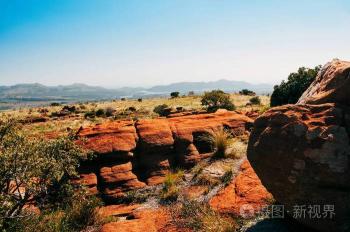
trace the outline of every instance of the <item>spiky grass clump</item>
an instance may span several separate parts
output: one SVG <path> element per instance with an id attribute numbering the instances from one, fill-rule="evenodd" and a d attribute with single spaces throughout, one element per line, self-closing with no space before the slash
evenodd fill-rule
<path id="1" fill-rule="evenodd" d="M 201 139 L 208 141 L 211 145 L 214 151 L 213 157 L 218 158 L 226 158 L 227 156 L 226 152 L 232 143 L 232 137 L 230 133 L 226 130 L 222 128 L 219 129 L 211 134 L 204 137 Z"/>
<path id="2" fill-rule="evenodd" d="M 160 196 L 161 200 L 165 202 L 172 202 L 177 200 L 179 193 L 178 183 L 181 181 L 184 175 L 184 171 L 182 170 L 178 170 L 175 172 L 171 172 L 166 175 L 162 190 Z"/>
<path id="3" fill-rule="evenodd" d="M 237 227 L 235 220 L 229 217 L 224 217 L 218 213 L 212 210 L 207 203 L 201 203 L 191 200 L 186 199 L 180 204 L 175 205 L 170 209 L 172 216 L 173 222 L 177 227 L 182 228 L 188 228 L 195 231 L 218 232 L 236 231 Z"/>

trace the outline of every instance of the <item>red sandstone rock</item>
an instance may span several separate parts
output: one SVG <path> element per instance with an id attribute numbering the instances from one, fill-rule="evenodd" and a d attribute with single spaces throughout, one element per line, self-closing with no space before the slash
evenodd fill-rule
<path id="1" fill-rule="evenodd" d="M 139 181 L 136 175 L 132 171 L 132 162 L 127 163 L 119 164 L 109 166 L 105 166 L 100 169 L 99 175 L 101 178 L 101 188 L 103 193 L 108 197 L 118 197 L 123 196 L 125 191 L 134 190 L 140 188 L 145 187 L 144 183 Z"/>
<path id="2" fill-rule="evenodd" d="M 135 128 L 132 121 L 120 121 L 116 122 L 113 122 L 97 125 L 94 127 L 84 129 L 79 132 L 79 136 L 87 138 L 87 142 L 83 145 L 88 149 L 90 149 L 100 154 L 110 153 L 115 152 L 128 152 L 136 148 L 136 142 L 138 138 L 136 132 Z"/>
<path id="3" fill-rule="evenodd" d="M 115 222 L 108 223 L 104 225 L 100 231 L 103 232 L 162 232 L 175 232 L 186 231 L 184 230 L 180 230 L 175 227 L 170 223 L 171 219 L 170 215 L 166 210 L 161 208 L 161 209 L 136 210 L 131 213 L 128 220 L 123 220 Z"/>
<path id="4" fill-rule="evenodd" d="M 310 86 L 303 94 L 299 100 L 297 104 L 313 104 L 332 103 L 336 103 L 345 105 L 350 106 L 350 97 L 349 93 L 350 87 L 350 62 L 342 61 L 335 59 L 333 61 L 326 64 L 318 74 L 314 82 Z"/>
<path id="5" fill-rule="evenodd" d="M 245 207 L 251 207 L 254 211 L 256 213 L 269 203 L 267 202 L 272 199 L 272 195 L 268 192 L 262 184 L 258 177 L 249 163 L 246 159 L 241 166 L 241 170 L 237 177 L 233 179 L 231 183 L 210 200 L 209 205 L 215 210 L 221 213 L 229 213 L 233 214 L 237 216 L 241 216 L 241 210 Z M 255 216 L 253 215 L 244 215 L 247 216 Z"/>
<path id="6" fill-rule="evenodd" d="M 272 193 L 277 201 L 285 205 L 285 209 L 293 215 L 296 207 L 305 205 L 306 211 L 306 216 L 298 217 L 296 219 L 315 229 L 322 231 L 350 231 L 350 140 L 349 136 L 350 126 L 349 90 L 350 86 L 350 62 L 334 60 L 322 68 L 316 79 L 306 91 L 299 100 L 297 105 L 288 105 L 274 108 L 269 110 L 255 121 L 253 130 L 250 136 L 248 151 L 248 157 L 257 174 L 266 188 Z M 309 209 L 319 206 L 320 217 Z M 334 208 L 331 213 L 324 214 L 328 207 Z"/>
<path id="7" fill-rule="evenodd" d="M 73 183 L 84 185 L 88 188 L 87 189 L 90 194 L 94 195 L 98 193 L 97 184 L 97 178 L 96 174 L 92 172 L 93 173 L 81 173 L 79 176 L 79 178 L 73 180 L 72 179 Z"/>
<path id="8" fill-rule="evenodd" d="M 168 120 L 164 119 L 143 119 L 145 120 L 141 120 L 136 123 L 136 127 L 140 138 L 140 143 L 141 149 L 145 149 L 141 151 L 147 153 L 149 148 L 151 153 L 154 147 L 166 148 L 173 145 L 174 143 L 174 139 L 172 135 L 172 132 L 170 128 Z"/>
<path id="9" fill-rule="evenodd" d="M 92 162 L 95 166 L 95 171 L 88 167 L 86 173 L 95 172 L 101 181 L 98 186 L 102 191 L 103 196 L 111 198 L 117 198 L 124 195 L 125 191 L 141 188 L 145 186 L 144 182 L 150 185 L 154 185 L 162 183 L 165 176 L 173 165 L 188 166 L 192 165 L 204 158 L 208 157 L 212 154 L 207 145 L 199 143 L 199 136 L 206 134 L 211 133 L 221 127 L 229 129 L 236 134 L 242 134 L 251 126 L 252 120 L 244 115 L 236 112 L 232 112 L 224 110 L 220 110 L 212 114 L 200 114 L 169 118 L 153 119 L 141 120 L 135 123 L 131 121 L 123 121 L 109 122 L 80 130 L 78 135 L 83 138 L 87 138 L 85 142 L 81 141 L 85 148 L 90 149 L 98 153 L 96 160 Z"/>
<path id="10" fill-rule="evenodd" d="M 139 204 L 135 204 L 129 205 L 122 204 L 118 205 L 110 205 L 101 207 L 97 209 L 98 214 L 102 217 L 116 216 L 117 217 L 127 216 L 131 215 L 134 210 L 140 207 L 140 205 Z"/>

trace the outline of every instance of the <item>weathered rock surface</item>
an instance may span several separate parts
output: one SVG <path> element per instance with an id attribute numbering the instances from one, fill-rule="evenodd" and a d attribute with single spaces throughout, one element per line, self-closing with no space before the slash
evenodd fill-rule
<path id="1" fill-rule="evenodd" d="M 267 206 L 269 202 L 272 198 L 272 196 L 264 187 L 248 161 L 249 160 L 245 160 L 241 165 L 241 169 L 237 177 L 233 179 L 229 185 L 223 189 L 215 196 L 211 199 L 209 203 L 212 208 L 221 213 L 228 213 L 233 214 L 239 217 L 241 216 L 245 216 L 249 217 L 260 211 L 263 207 Z M 250 210 L 247 213 L 246 210 Z"/>
<path id="2" fill-rule="evenodd" d="M 200 139 L 204 135 L 210 133 L 223 127 L 230 130 L 236 135 L 240 135 L 246 132 L 252 125 L 253 120 L 242 114 L 236 112 L 220 110 L 215 113 L 209 114 L 202 114 L 181 116 L 177 117 L 153 119 L 146 119 L 135 122 L 131 121 L 118 121 L 101 124 L 93 127 L 81 129 L 78 135 L 83 139 L 79 142 L 86 148 L 94 151 L 97 155 L 95 160 L 86 164 L 81 164 L 84 171 L 81 176 L 84 181 L 89 183 L 89 187 L 96 187 L 105 199 L 112 201 L 121 197 L 128 191 L 134 190 L 145 187 L 147 185 L 155 185 L 163 182 L 165 176 L 172 167 L 182 166 L 180 167 L 192 166 L 202 159 L 210 156 L 212 151 L 208 143 Z M 96 176 L 97 184 L 88 179 Z"/>
<path id="3" fill-rule="evenodd" d="M 171 217 L 169 213 L 165 209 L 161 208 L 157 209 L 147 209 L 139 210 L 134 206 L 117 206 L 112 207 L 107 205 L 108 209 L 102 208 L 100 210 L 104 216 L 126 216 L 126 220 L 120 220 L 116 222 L 111 222 L 104 225 L 103 226 L 100 231 L 103 232 L 160 232 L 171 231 L 178 232 L 187 230 L 181 230 L 177 228 L 171 224 Z"/>
<path id="4" fill-rule="evenodd" d="M 270 191 L 278 202 L 285 205 L 285 209 L 295 218 L 309 226 L 322 231 L 350 231 L 350 147 L 349 143 L 350 119 L 350 110 L 348 106 L 350 100 L 348 92 L 350 81 L 349 77 L 350 63 L 334 60 L 323 68 L 316 79 L 300 99 L 297 105 L 287 105 L 271 109 L 257 119 L 254 124 L 254 128 L 250 136 L 248 151 L 248 158 L 265 187 Z"/>
<path id="5" fill-rule="evenodd" d="M 331 103 L 335 103 L 350 106 L 350 97 L 349 93 L 350 87 L 350 62 L 342 61 L 335 59 L 334 60 L 326 64 L 322 69 L 317 76 L 315 81 L 311 85 L 303 94 L 299 100 L 297 104 L 314 104 Z"/>

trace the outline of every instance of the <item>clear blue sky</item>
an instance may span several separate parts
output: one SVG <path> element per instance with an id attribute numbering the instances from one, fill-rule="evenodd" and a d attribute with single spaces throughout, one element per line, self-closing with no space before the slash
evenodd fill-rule
<path id="1" fill-rule="evenodd" d="M 316 66 L 336 57 L 341 59 L 350 60 L 350 0 L 306 0 L 302 1 L 258 0 L 241 1 L 209 0 L 48 0 L 0 0 L 0 85 L 37 82 L 49 85 L 80 83 L 110 87 L 129 86 L 148 86 L 183 81 L 207 81 L 220 79 L 243 80 L 255 83 L 277 83 L 300 66 Z"/>

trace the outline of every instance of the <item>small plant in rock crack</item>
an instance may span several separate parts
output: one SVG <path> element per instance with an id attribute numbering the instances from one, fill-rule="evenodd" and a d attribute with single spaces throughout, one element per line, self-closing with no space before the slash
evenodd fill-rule
<path id="1" fill-rule="evenodd" d="M 229 171 L 226 171 L 224 175 L 221 177 L 221 181 L 225 186 L 229 184 L 231 181 L 233 177 L 233 171 L 231 170 L 227 170 Z"/>
<path id="2" fill-rule="evenodd" d="M 184 173 L 182 170 L 178 170 L 175 172 L 171 172 L 166 175 L 165 180 L 163 184 L 163 187 L 160 194 L 161 201 L 165 202 L 171 202 L 176 201 L 179 195 L 179 189 L 177 185 L 183 179 Z"/>
<path id="3" fill-rule="evenodd" d="M 201 140 L 206 141 L 211 144 L 212 147 L 214 151 L 213 157 L 216 158 L 226 158 L 230 156 L 231 155 L 227 153 L 229 147 L 231 146 L 233 142 L 232 135 L 226 130 L 222 128 L 221 128 L 216 131 L 210 134 L 201 137 Z"/>
<path id="4" fill-rule="evenodd" d="M 154 195 L 154 193 L 148 190 L 141 191 L 139 190 L 132 190 L 125 193 L 125 196 L 120 198 L 113 203 L 118 204 L 123 204 L 138 203 L 142 203 L 147 201 L 147 199 Z"/>

